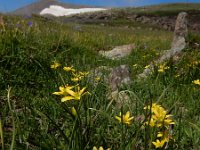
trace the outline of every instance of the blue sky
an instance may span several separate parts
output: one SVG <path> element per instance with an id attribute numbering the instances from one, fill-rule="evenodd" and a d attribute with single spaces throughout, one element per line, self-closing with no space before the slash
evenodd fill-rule
<path id="1" fill-rule="evenodd" d="M 118 7 L 135 6 L 142 6 L 155 4 L 166 3 L 184 2 L 196 2 L 200 3 L 200 0 L 61 0 L 59 1 L 64 2 L 78 4 L 82 4 L 98 6 L 114 7 Z M 0 0 L 0 11 L 2 12 L 6 12 L 14 10 L 23 6 L 25 6 L 38 0 Z"/>

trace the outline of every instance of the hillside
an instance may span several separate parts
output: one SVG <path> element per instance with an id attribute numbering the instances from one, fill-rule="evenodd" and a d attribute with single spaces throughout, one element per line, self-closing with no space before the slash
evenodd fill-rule
<path id="1" fill-rule="evenodd" d="M 27 6 L 25 6 L 16 10 L 12 12 L 10 12 L 11 14 L 18 15 L 27 15 L 29 16 L 33 14 L 37 14 L 39 15 L 42 10 L 46 8 L 49 8 L 49 6 L 54 5 L 63 6 L 61 7 L 68 8 L 86 8 L 91 7 L 93 6 L 80 5 L 76 5 L 72 4 L 62 3 L 57 0 L 39 0 L 39 1 L 34 3 Z"/>

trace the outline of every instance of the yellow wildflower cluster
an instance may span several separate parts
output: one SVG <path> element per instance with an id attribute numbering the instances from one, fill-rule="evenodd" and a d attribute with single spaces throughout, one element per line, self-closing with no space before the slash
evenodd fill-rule
<path id="1" fill-rule="evenodd" d="M 61 64 L 55 61 L 54 61 L 52 65 L 51 66 L 50 65 L 51 69 L 56 69 L 60 67 L 61 65 Z"/>
<path id="2" fill-rule="evenodd" d="M 87 75 L 90 73 L 88 72 L 84 72 L 76 71 L 73 67 L 73 66 L 69 67 L 65 67 L 62 69 L 68 72 L 71 72 L 72 74 L 72 76 L 71 81 L 76 82 L 77 82 L 81 80 Z"/>
<path id="3" fill-rule="evenodd" d="M 151 111 L 151 114 L 150 119 L 144 124 L 148 125 L 153 128 L 157 128 L 159 132 L 157 134 L 157 138 L 155 142 L 152 142 L 153 144 L 156 148 L 160 148 L 164 146 L 167 141 L 168 143 L 171 137 L 169 132 L 170 128 L 169 129 L 170 125 L 175 124 L 175 122 L 171 119 L 172 115 L 168 115 L 167 112 L 162 106 L 155 103 L 153 103 L 152 106 L 148 105 L 149 106 L 144 107 L 144 109 L 147 109 Z"/>
<path id="4" fill-rule="evenodd" d="M 71 100 L 80 100 L 82 96 L 88 93 L 90 93 L 85 91 L 86 89 L 86 87 L 81 88 L 79 85 L 80 84 L 75 84 L 77 85 L 69 86 L 70 85 L 61 86 L 60 85 L 59 90 L 60 91 L 52 93 L 55 95 L 59 95 L 62 96 L 61 101 L 62 102 L 68 101 Z M 73 67 L 73 66 L 69 67 L 65 67 L 62 69 L 68 72 L 72 72 L 72 76 L 74 76 L 70 79 L 73 81 L 79 81 L 89 73 L 83 72 L 76 72 L 76 71 Z M 59 65 L 55 63 L 50 67 L 56 69 L 57 67 L 61 65 L 59 63 Z M 72 111 L 75 115 L 75 109 L 73 106 Z"/>
<path id="5" fill-rule="evenodd" d="M 78 72 L 76 73 L 72 72 L 73 78 L 72 76 L 71 81 L 76 82 L 80 81 L 81 80 L 87 75 L 90 73 L 88 72 Z"/>
<path id="6" fill-rule="evenodd" d="M 134 119 L 134 117 L 130 117 L 130 113 L 128 110 L 125 115 L 121 115 L 121 111 L 119 116 L 115 116 L 115 119 L 119 120 L 118 121 L 123 123 L 126 124 L 130 125 L 132 120 Z"/>
<path id="7" fill-rule="evenodd" d="M 165 126 L 167 127 L 172 124 L 174 124 L 174 121 L 171 119 L 172 115 L 167 115 L 167 111 L 161 106 L 155 103 L 153 103 L 151 107 L 150 105 L 144 108 L 144 109 L 148 109 L 152 111 L 151 112 L 152 116 L 151 115 L 150 121 L 149 121 L 146 123 L 152 127 L 156 126 L 157 127 Z"/>

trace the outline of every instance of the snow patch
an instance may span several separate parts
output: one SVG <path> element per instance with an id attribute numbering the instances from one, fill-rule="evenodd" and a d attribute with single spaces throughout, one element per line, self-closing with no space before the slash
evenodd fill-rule
<path id="1" fill-rule="evenodd" d="M 40 13 L 40 15 L 43 15 L 48 14 L 53 15 L 57 17 L 62 16 L 67 16 L 75 14 L 84 13 L 86 12 L 90 12 L 103 11 L 108 9 L 100 8 L 88 8 L 72 9 L 70 7 L 70 9 L 55 5 L 52 5 L 48 8 L 43 9 Z"/>

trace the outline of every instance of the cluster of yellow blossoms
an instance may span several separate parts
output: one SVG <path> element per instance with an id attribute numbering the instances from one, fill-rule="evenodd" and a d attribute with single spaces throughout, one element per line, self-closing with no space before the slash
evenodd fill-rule
<path id="1" fill-rule="evenodd" d="M 151 104 L 153 105 L 149 105 L 143 108 L 146 110 L 149 110 L 151 115 L 150 116 L 149 120 L 145 122 L 145 125 L 147 125 L 153 128 L 157 128 L 157 136 L 156 141 L 152 142 L 152 143 L 155 147 L 156 148 L 161 148 L 171 139 L 170 128 L 171 124 L 172 125 L 176 123 L 171 119 L 172 115 L 167 114 L 167 112 L 162 106 L 155 103 Z M 68 101 L 71 100 L 80 100 L 82 96 L 90 92 L 86 92 L 86 87 L 81 88 L 78 84 L 72 86 L 68 85 L 60 86 L 58 92 L 54 92 L 53 94 L 62 96 L 61 101 L 62 102 Z M 65 67 L 62 69 L 68 72 L 71 72 L 72 76 L 71 81 L 76 82 L 80 81 L 83 78 L 89 73 L 87 72 L 77 72 L 72 66 L 70 67 Z M 119 116 L 115 116 L 115 119 L 119 121 L 121 123 L 128 125 L 130 125 L 134 118 L 135 117 L 131 116 L 130 111 L 128 111 L 123 115 L 120 113 Z M 52 69 L 56 69 L 60 67 L 62 65 L 54 61 L 54 64 L 50 66 Z M 158 72 L 164 72 L 165 69 L 169 68 L 164 66 L 166 65 L 160 65 L 159 68 Z M 78 116 L 75 108 L 71 106 L 71 111 L 74 116 Z M 98 148 L 94 146 L 92 150 L 104 150 L 102 146 Z M 200 80 L 196 80 L 192 82 L 195 84 L 199 84 L 200 86 Z M 147 68 L 150 66 L 146 67 Z"/>
<path id="2" fill-rule="evenodd" d="M 79 85 L 80 84 L 77 84 L 72 86 L 68 85 L 62 86 L 59 87 L 59 91 L 57 92 L 52 93 L 56 95 L 60 95 L 62 96 L 61 101 L 62 102 L 68 101 L 71 100 L 80 100 L 82 96 L 88 93 L 90 93 L 85 91 L 86 89 L 86 87 L 81 88 Z M 88 74 L 88 72 L 77 72 L 72 66 L 70 67 L 65 67 L 62 69 L 68 72 L 71 72 L 73 76 L 71 79 L 71 81 L 76 82 L 80 81 L 80 80 Z M 62 65 L 56 62 L 53 62 L 55 63 L 51 65 L 52 70 L 53 69 L 56 69 L 60 67 Z M 72 110 L 76 109 L 74 108 L 74 106 Z"/>
<path id="3" fill-rule="evenodd" d="M 148 125 L 153 128 L 155 127 L 159 130 L 160 130 L 157 134 L 157 138 L 155 142 L 152 142 L 153 144 L 156 148 L 160 148 L 164 146 L 165 144 L 165 143 L 169 142 L 169 141 L 171 137 L 170 130 L 170 126 L 176 123 L 171 119 L 172 115 L 168 115 L 167 112 L 162 106 L 155 103 L 154 102 L 151 106 L 149 105 L 143 108 L 149 110 L 151 114 L 149 120 L 144 124 Z"/>

